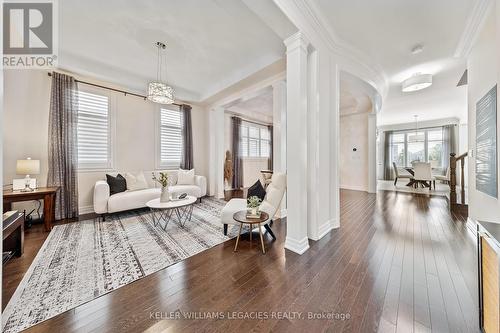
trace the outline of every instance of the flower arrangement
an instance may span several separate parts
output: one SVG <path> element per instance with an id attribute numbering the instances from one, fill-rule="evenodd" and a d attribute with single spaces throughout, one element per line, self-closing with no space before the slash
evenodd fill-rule
<path id="1" fill-rule="evenodd" d="M 259 197 L 255 196 L 252 196 L 248 198 L 247 203 L 247 207 L 250 208 L 257 208 L 259 207 L 261 203 L 261 199 Z"/>
<path id="2" fill-rule="evenodd" d="M 152 179 L 157 182 L 163 187 L 167 187 L 169 184 L 169 178 L 167 172 L 159 172 L 159 176 L 158 178 L 154 172 L 152 174 Z"/>

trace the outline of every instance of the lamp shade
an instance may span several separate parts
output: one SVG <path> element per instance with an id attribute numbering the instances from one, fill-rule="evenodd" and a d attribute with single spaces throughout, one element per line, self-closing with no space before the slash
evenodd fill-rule
<path id="1" fill-rule="evenodd" d="M 32 175 L 39 174 L 40 172 L 40 161 L 38 160 L 27 159 L 23 160 L 17 160 L 16 169 L 16 173 L 22 175 Z"/>
<path id="2" fill-rule="evenodd" d="M 147 98 L 153 102 L 161 104 L 174 104 L 174 91 L 172 87 L 168 86 L 164 83 L 160 82 L 150 82 L 148 88 L 148 94 Z"/>
<path id="3" fill-rule="evenodd" d="M 413 76 L 402 82 L 402 91 L 405 92 L 409 92 L 421 90 L 426 88 L 432 85 L 432 75 L 430 74 L 417 74 Z"/>

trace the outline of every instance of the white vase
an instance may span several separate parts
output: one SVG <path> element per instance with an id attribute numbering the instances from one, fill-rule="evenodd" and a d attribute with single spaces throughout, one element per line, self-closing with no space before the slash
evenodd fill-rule
<path id="1" fill-rule="evenodd" d="M 161 191 L 160 202 L 165 203 L 170 201 L 170 195 L 169 191 L 168 186 L 162 186 Z"/>
<path id="2" fill-rule="evenodd" d="M 251 208 L 251 214 L 253 215 L 257 215 L 258 213 L 258 207 L 253 207 L 255 208 Z"/>

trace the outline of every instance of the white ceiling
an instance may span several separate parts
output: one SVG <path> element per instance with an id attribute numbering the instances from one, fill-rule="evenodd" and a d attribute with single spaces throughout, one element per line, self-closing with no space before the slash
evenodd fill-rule
<path id="1" fill-rule="evenodd" d="M 256 92 L 247 98 L 243 99 L 241 98 L 237 100 L 226 106 L 226 109 L 230 111 L 250 118 L 254 120 L 259 120 L 265 122 L 272 122 L 273 114 L 273 88 L 269 86 L 265 88 Z"/>
<path id="2" fill-rule="evenodd" d="M 61 68 L 107 81 L 144 93 L 146 88 L 147 82 L 156 78 L 156 49 L 154 45 L 156 41 L 167 41 L 167 81 L 176 88 L 177 96 L 181 99 L 193 102 L 199 102 L 282 58 L 285 51 L 282 39 L 240 0 L 177 0 L 161 1 L 147 0 L 143 1 L 131 0 L 65 0 L 60 2 L 60 43 L 59 63 Z"/>
<path id="3" fill-rule="evenodd" d="M 378 117 L 379 125 L 412 121 L 413 115 L 418 114 L 421 120 L 434 119 L 455 116 L 466 120 L 466 93 L 463 87 L 457 89 L 456 85 L 466 67 L 465 60 L 453 58 L 466 24 L 468 16 L 477 0 L 416 0 L 316 0 L 318 6 L 338 37 L 362 52 L 372 60 L 372 65 L 380 65 L 388 78 L 389 91 Z M 434 84 L 430 88 L 417 92 L 401 94 L 401 82 L 417 72 L 434 74 Z M 412 55 L 410 50 L 417 44 L 422 44 L 425 48 L 420 54 Z"/>

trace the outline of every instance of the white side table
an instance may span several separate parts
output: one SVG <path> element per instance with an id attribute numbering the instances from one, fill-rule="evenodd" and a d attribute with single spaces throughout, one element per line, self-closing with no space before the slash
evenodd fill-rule
<path id="1" fill-rule="evenodd" d="M 155 226 L 159 224 L 161 228 L 165 231 L 171 218 L 174 213 L 177 217 L 178 223 L 183 227 L 188 219 L 190 222 L 191 218 L 193 209 L 193 205 L 197 200 L 197 198 L 193 196 L 187 196 L 186 198 L 179 200 L 172 200 L 168 202 L 162 203 L 159 198 L 151 200 L 146 203 L 146 206 L 150 208 L 152 218 Z M 162 222 L 164 222 L 164 226 L 162 226 Z"/>

